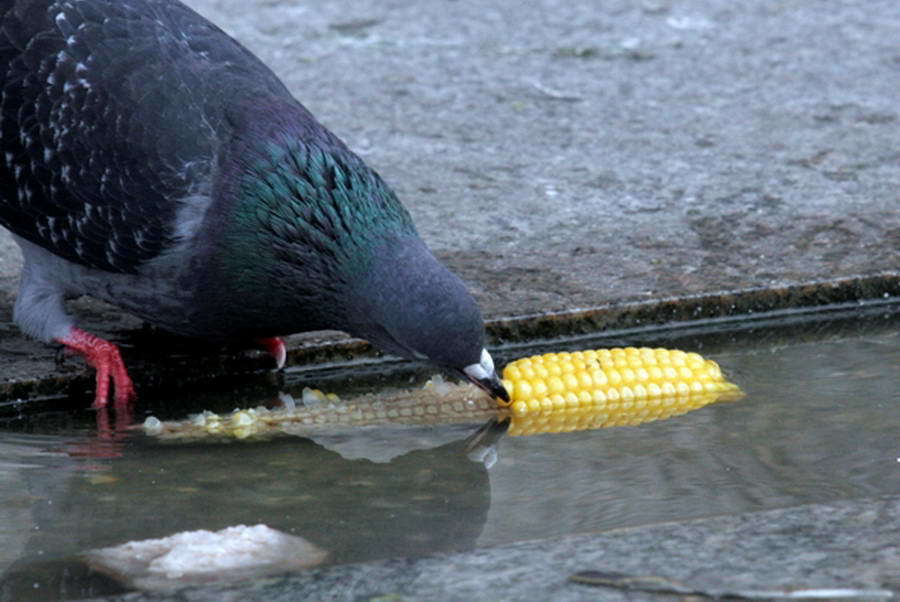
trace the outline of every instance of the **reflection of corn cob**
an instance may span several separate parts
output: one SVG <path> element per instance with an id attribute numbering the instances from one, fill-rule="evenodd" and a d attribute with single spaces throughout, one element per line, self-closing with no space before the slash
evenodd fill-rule
<path id="1" fill-rule="evenodd" d="M 520 359 L 507 365 L 503 372 L 503 382 L 510 394 L 512 419 L 508 434 L 525 434 L 543 432 L 555 432 L 623 425 L 634 425 L 683 413 L 716 401 L 737 398 L 743 395 L 737 386 L 725 380 L 718 365 L 696 354 L 675 350 L 640 348 L 613 348 L 569 353 L 549 354 Z"/>

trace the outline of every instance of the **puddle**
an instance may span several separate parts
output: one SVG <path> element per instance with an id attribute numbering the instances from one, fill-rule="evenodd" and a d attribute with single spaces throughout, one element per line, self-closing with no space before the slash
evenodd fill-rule
<path id="1" fill-rule="evenodd" d="M 715 361 L 748 395 L 739 401 L 714 404 L 678 417 L 639 426 L 526 437 L 501 437 L 496 444 L 497 461 L 490 467 L 468 458 L 465 442 L 480 423 L 333 429 L 309 437 L 281 436 L 266 440 L 167 442 L 111 425 L 98 435 L 95 413 L 8 407 L 0 416 L 0 600 L 66 600 L 126 591 L 117 581 L 90 570 L 78 557 L 87 550 L 187 531 L 260 524 L 304 538 L 329 552 L 329 562 L 342 563 L 461 550 L 521 540 L 590 532 L 644 524 L 900 492 L 900 310 L 887 306 L 846 315 L 795 314 L 779 318 L 630 333 L 627 337 L 588 339 L 504 350 L 504 360 L 537 352 L 629 344 L 692 349 Z M 288 375 L 287 389 L 296 392 L 307 383 L 343 394 L 378 387 L 421 385 L 427 374 L 375 366 L 348 376 L 332 370 L 295 371 Z M 136 420 L 150 413 L 161 418 L 178 418 L 204 408 L 219 411 L 274 402 L 280 388 L 256 384 L 230 395 L 141 400 Z"/>

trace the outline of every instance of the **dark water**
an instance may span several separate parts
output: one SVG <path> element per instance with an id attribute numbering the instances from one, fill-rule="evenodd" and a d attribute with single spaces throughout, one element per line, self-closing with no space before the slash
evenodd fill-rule
<path id="1" fill-rule="evenodd" d="M 466 439 L 479 425 L 372 428 L 333 432 L 310 438 L 284 437 L 266 441 L 172 444 L 110 426 L 99 434 L 94 413 L 22 410 L 4 417 L 0 449 L 0 600 L 72 599 L 123 591 L 123 585 L 89 570 L 77 555 L 90 549 L 199 529 L 216 530 L 239 524 L 261 524 L 304 537 L 329 551 L 335 563 L 467 549 L 507 542 L 849 498 L 900 493 L 900 312 L 887 305 L 846 314 L 802 315 L 676 329 L 621 333 L 615 338 L 556 342 L 543 348 L 505 349 L 506 359 L 533 352 L 626 344 L 647 344 L 695 350 L 719 362 L 726 374 L 748 393 L 741 401 L 716 404 L 680 417 L 640 426 L 531 437 L 502 437 L 495 445 L 497 460 L 490 468 L 466 455 Z M 257 405 L 277 396 L 277 387 L 258 386 L 232 395 L 141 401 L 156 415 Z M 296 388 L 312 380 L 333 391 L 349 381 L 344 374 L 295 373 L 287 385 Z M 350 387 L 372 387 L 357 370 Z"/>

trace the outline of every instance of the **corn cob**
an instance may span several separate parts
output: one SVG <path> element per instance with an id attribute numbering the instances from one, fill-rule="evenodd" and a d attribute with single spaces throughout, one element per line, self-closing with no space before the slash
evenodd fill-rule
<path id="1" fill-rule="evenodd" d="M 353 399 L 343 400 L 332 394 L 325 394 L 317 390 L 304 390 L 303 403 L 270 410 L 264 407 L 237 409 L 230 413 L 222 414 L 204 411 L 182 420 L 161 421 L 154 417 L 147 418 L 143 424 L 144 433 L 163 439 L 188 440 L 201 438 L 240 439 L 288 434 L 302 436 L 337 427 L 357 427 L 373 425 L 395 425 L 477 423 L 497 416 L 497 406 L 495 401 L 470 384 L 460 385 L 448 384 L 438 378 L 431 381 L 422 389 L 399 392 L 387 399 L 382 395 L 367 394 Z"/>
<path id="2" fill-rule="evenodd" d="M 675 350 L 628 347 L 533 356 L 510 362 L 503 371 L 503 383 L 512 397 L 509 406 L 512 418 L 508 434 L 531 434 L 639 424 L 683 413 L 716 401 L 738 398 L 743 394 L 737 386 L 725 380 L 719 367 L 714 361 L 702 358 L 699 354 Z"/>
<path id="3" fill-rule="evenodd" d="M 303 390 L 303 405 L 274 410 L 262 408 L 238 410 L 226 415 L 203 412 L 183 421 L 162 422 L 150 417 L 144 424 L 146 433 L 165 438 L 192 438 L 210 436 L 242 439 L 251 436 L 265 436 L 279 433 L 304 434 L 335 426 L 349 427 L 378 424 L 435 424 L 468 423 L 491 419 L 509 420 L 508 435 L 523 435 L 641 424 L 685 413 L 713 402 L 735 399 L 743 395 L 737 386 L 725 381 L 717 364 L 696 354 L 673 350 L 624 348 L 533 356 L 511 362 L 503 371 L 504 383 L 511 396 L 511 405 L 498 408 L 496 403 L 471 385 L 451 385 L 436 377 L 422 389 L 398 393 L 390 400 L 370 394 L 347 402 L 317 390 Z"/>

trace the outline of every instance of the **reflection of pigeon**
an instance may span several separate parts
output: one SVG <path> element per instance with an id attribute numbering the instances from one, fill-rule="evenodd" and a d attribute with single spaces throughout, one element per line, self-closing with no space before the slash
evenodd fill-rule
<path id="1" fill-rule="evenodd" d="M 209 453 L 198 454 L 198 445 L 173 443 L 136 445 L 101 474 L 88 469 L 97 462 L 93 459 L 50 456 L 19 473 L 17 498 L 0 489 L 0 501 L 16 501 L 0 508 L 0 519 L 20 517 L 10 509 L 19 505 L 29 516 L 20 523 L 4 523 L 4 544 L 16 544 L 13 563 L 0 572 L 0 600 L 34 600 L 36 591 L 69 592 L 70 597 L 90 598 L 122 592 L 95 572 L 88 572 L 76 556 L 88 549 L 115 546 L 127 541 L 164 538 L 180 531 L 218 531 L 238 524 L 252 525 L 262 518 L 271 529 L 303 537 L 327 549 L 334 564 L 359 563 L 381 558 L 406 557 L 473 549 L 482 533 L 491 504 L 491 485 L 487 468 L 466 458 L 463 439 L 447 443 L 445 427 L 417 428 L 411 433 L 422 445 L 386 463 L 345 459 L 305 438 L 285 437 L 252 443 L 203 443 Z M 288 553 L 285 562 L 297 560 Z M 434 446 L 425 449 L 431 436 Z M 121 520 L 126 508 L 129 520 Z M 315 594 L 310 599 L 329 599 Z M 455 429 L 461 439 L 465 430 Z M 408 435 L 394 431 L 402 440 Z"/>
<path id="2" fill-rule="evenodd" d="M 117 405 L 125 405 L 135 392 L 116 346 L 76 327 L 63 308 L 63 296 L 85 294 L 105 300 L 172 332 L 211 339 L 256 342 L 284 361 L 282 335 L 306 330 L 339 328 L 403 357 L 421 357 L 465 375 L 495 396 L 506 397 L 483 343 L 483 323 L 477 305 L 460 280 L 437 262 L 417 234 L 409 215 L 382 179 L 298 103 L 269 69 L 231 38 L 179 2 L 168 0 L 19 0 L 0 9 L 0 137 L 0 223 L 13 231 L 26 260 L 14 318 L 26 333 L 45 341 L 58 341 L 80 353 L 98 370 L 95 406 L 106 406 L 111 378 Z"/>

